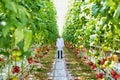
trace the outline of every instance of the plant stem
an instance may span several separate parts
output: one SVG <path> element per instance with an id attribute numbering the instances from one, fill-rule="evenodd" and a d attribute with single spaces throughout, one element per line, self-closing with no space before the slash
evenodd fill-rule
<path id="1" fill-rule="evenodd" d="M 10 77 L 10 63 L 11 63 L 10 59 L 10 55 L 9 54 L 8 63 L 8 80 Z"/>
<path id="2" fill-rule="evenodd" d="M 23 76 L 24 69 L 24 65 L 23 61 L 24 57 L 23 56 L 22 63 L 22 74 Z"/>

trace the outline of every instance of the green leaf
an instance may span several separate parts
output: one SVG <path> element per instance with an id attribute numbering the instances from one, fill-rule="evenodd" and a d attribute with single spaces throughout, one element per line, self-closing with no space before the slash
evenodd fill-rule
<path id="1" fill-rule="evenodd" d="M 99 8 L 97 4 L 94 4 L 92 7 L 92 12 L 94 16 L 97 16 Z"/>
<path id="2" fill-rule="evenodd" d="M 107 9 L 108 11 L 109 7 L 105 5 L 100 9 L 100 14 L 101 12 L 102 16 L 105 16 L 107 13 Z"/>
<path id="3" fill-rule="evenodd" d="M 26 12 L 25 13 L 25 8 L 21 6 L 19 6 L 18 13 L 18 17 L 20 21 L 18 22 L 20 22 L 20 26 L 18 27 L 25 27 L 27 25 L 28 21 L 28 20 L 25 14 Z M 17 25 L 16 24 L 16 26 L 17 26 Z"/>
<path id="4" fill-rule="evenodd" d="M 22 53 L 26 56 L 27 59 L 31 54 L 31 51 L 26 51 Z"/>
<path id="5" fill-rule="evenodd" d="M 16 14 L 17 12 L 17 6 L 14 2 L 10 1 L 5 0 L 7 1 L 5 1 L 6 5 L 6 9 L 7 8 L 10 10 L 15 12 Z"/>
<path id="6" fill-rule="evenodd" d="M 120 16 L 120 3 L 115 11 L 114 15 L 113 16 L 113 17 L 115 21 L 115 22 L 119 22 L 118 19 Z"/>
<path id="7" fill-rule="evenodd" d="M 17 28 L 14 33 L 15 39 L 15 44 L 16 44 L 23 40 L 24 39 L 24 35 L 22 29 Z"/>
<path id="8" fill-rule="evenodd" d="M 24 33 L 24 51 L 27 51 L 29 48 L 31 44 L 32 40 L 32 35 L 33 35 L 31 30 L 25 30 Z"/>
<path id="9" fill-rule="evenodd" d="M 5 26 L 2 30 L 3 36 L 6 37 L 9 31 L 10 27 L 9 26 Z"/>
<path id="10" fill-rule="evenodd" d="M 5 37 L 0 36 L 0 48 L 7 48 L 11 46 L 11 37 L 10 39 L 9 35 L 8 35 Z"/>

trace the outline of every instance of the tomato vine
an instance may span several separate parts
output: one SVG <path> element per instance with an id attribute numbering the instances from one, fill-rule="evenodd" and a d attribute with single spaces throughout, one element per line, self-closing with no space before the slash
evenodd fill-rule
<path id="1" fill-rule="evenodd" d="M 36 43 L 42 45 L 40 46 L 47 44 L 47 45 L 51 43 L 55 42 L 58 33 L 56 21 L 56 12 L 52 1 L 48 0 L 31 1 L 25 0 L 2 0 L 0 3 L 0 48 L 5 48 L 5 49 L 9 48 L 12 49 L 17 45 L 18 47 L 21 43 L 22 44 L 21 47 L 23 51 L 23 52 L 28 51 L 31 45 L 31 44 Z"/>
<path id="2" fill-rule="evenodd" d="M 66 41 L 67 41 L 66 43 L 67 47 L 71 49 L 75 48 L 77 54 L 75 53 L 77 55 L 80 49 L 83 54 L 81 54 L 84 60 L 84 61 L 88 62 L 84 58 L 88 57 L 88 61 L 90 60 L 95 64 L 97 65 L 97 71 L 98 69 L 101 74 L 100 68 L 101 69 L 107 73 L 109 74 L 111 73 L 106 71 L 106 69 L 111 69 L 111 65 L 112 65 L 112 69 L 116 69 L 115 65 L 113 68 L 113 64 L 116 65 L 113 63 L 118 63 L 118 59 L 119 53 L 117 57 L 116 54 L 118 52 L 120 53 L 120 33 L 119 35 L 120 29 L 120 11 L 120 2 L 117 0 L 72 0 L 71 6 L 68 11 L 66 18 L 66 22 L 64 26 L 63 36 Z M 109 56 L 109 60 L 107 59 L 104 65 L 105 66 L 101 66 L 99 62 L 102 60 L 105 61 L 104 59 L 108 58 Z M 116 58 L 116 60 L 114 60 L 114 55 Z M 109 62 L 111 64 L 106 64 Z M 115 78 L 113 75 L 112 77 L 115 79 Z M 87 52 L 86 53 L 86 54 L 83 53 Z M 87 49 L 88 51 L 85 50 Z M 119 73 L 119 70 L 118 71 Z"/>

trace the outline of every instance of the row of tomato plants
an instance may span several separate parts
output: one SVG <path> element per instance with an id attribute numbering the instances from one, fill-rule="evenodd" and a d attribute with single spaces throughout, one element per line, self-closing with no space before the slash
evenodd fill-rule
<path id="1" fill-rule="evenodd" d="M 41 68 L 42 64 L 41 63 L 41 59 L 44 58 L 45 55 L 47 55 L 53 46 L 54 45 L 45 46 L 47 45 L 40 47 L 35 48 L 37 47 L 33 47 L 32 50 L 31 55 L 29 57 L 25 56 L 22 56 L 22 52 L 16 48 L 15 50 L 14 48 L 14 52 L 13 50 L 9 58 L 5 56 L 1 55 L 0 56 L 0 64 L 1 68 L 0 71 L 0 75 L 3 77 L 0 77 L 0 79 L 7 80 L 12 80 L 10 79 L 15 80 L 16 80 L 28 78 L 33 78 L 29 75 L 29 71 L 30 71 L 32 70 L 33 73 L 35 71 L 33 70 L 32 69 L 35 65 L 36 69 L 39 68 Z"/>
<path id="2" fill-rule="evenodd" d="M 110 55 L 110 52 L 102 51 L 102 49 L 100 53 L 97 53 L 97 49 L 94 49 L 96 48 L 92 46 L 91 49 L 84 48 L 86 47 L 83 45 L 79 46 L 81 47 L 79 48 L 74 47 L 74 44 L 67 42 L 65 42 L 66 47 L 71 50 L 72 50 L 74 54 L 78 59 L 82 59 L 84 63 L 88 65 L 91 69 L 92 70 L 94 70 L 96 75 L 96 78 L 99 80 L 106 80 L 110 79 L 110 80 L 114 79 L 116 80 L 120 79 L 120 69 L 117 69 L 120 67 L 118 67 L 120 64 L 120 58 L 118 58 L 118 56 L 116 54 Z"/>
<path id="3" fill-rule="evenodd" d="M 49 1 L 45 0 L 44 1 L 40 0 L 35 2 L 36 1 L 28 1 L 24 0 L 20 1 L 14 0 L 13 1 L 9 0 L 2 0 L 0 3 L 1 4 L 0 7 L 0 42 L 0 51 L 2 47 L 3 48 L 7 50 L 8 48 L 12 49 L 17 46 L 24 52 L 29 51 L 29 47 L 34 43 L 41 44 L 39 45 L 49 44 L 55 41 L 58 33 L 56 21 L 56 12 L 52 1 L 50 0 Z"/>
<path id="4" fill-rule="evenodd" d="M 0 72 L 1 75 L 5 75 L 8 77 L 4 77 L 4 79 L 7 78 L 9 79 L 19 74 L 24 72 L 25 65 L 26 66 L 30 64 L 34 61 L 34 62 L 38 62 L 36 59 L 44 57 L 42 56 L 46 54 L 47 54 L 49 50 L 49 45 L 55 42 L 57 37 L 58 31 L 56 21 L 56 11 L 54 7 L 53 2 L 50 0 L 39 0 L 35 1 L 27 0 L 1 0 L 0 3 L 0 66 L 3 68 L 0 68 L 1 71 Z M 8 71 L 4 73 L 3 72 L 3 71 Z M 35 59 L 36 60 L 32 59 L 35 58 Z M 9 75 L 6 75 L 7 74 Z"/>
<path id="5" fill-rule="evenodd" d="M 98 71 L 99 69 L 104 71 L 107 73 L 104 75 L 110 74 L 110 71 L 114 69 L 114 70 L 119 72 L 120 71 L 119 66 L 119 59 L 120 47 L 119 49 L 120 43 L 120 36 L 119 34 L 120 30 L 119 25 L 120 27 L 120 19 L 119 21 L 120 13 L 120 4 L 118 0 L 97 0 L 81 0 L 83 1 L 77 0 L 72 0 L 69 8 L 68 13 L 66 17 L 66 22 L 64 27 L 63 36 L 66 41 L 67 41 L 72 45 L 68 45 L 72 48 L 72 47 L 77 48 L 78 52 L 83 46 L 83 52 L 85 49 L 85 51 L 87 50 L 86 54 L 82 54 L 85 56 L 87 56 L 87 59 L 85 60 L 89 60 L 93 62 L 89 64 L 95 63 L 95 64 L 101 61 L 105 62 L 105 65 L 102 64 L 102 67 L 101 65 L 97 66 Z M 112 68 L 109 68 L 112 64 L 116 65 L 116 68 L 112 66 Z M 114 76 L 109 76 L 113 79 L 116 73 L 116 72 L 113 71 L 113 73 L 115 73 Z M 106 60 L 106 56 L 108 59 L 110 60 Z M 116 75 L 117 77 L 119 76 L 117 75 Z M 92 66 L 93 68 L 93 65 Z M 105 69 L 102 69 L 103 68 Z M 119 70 L 116 70 L 117 69 Z"/>

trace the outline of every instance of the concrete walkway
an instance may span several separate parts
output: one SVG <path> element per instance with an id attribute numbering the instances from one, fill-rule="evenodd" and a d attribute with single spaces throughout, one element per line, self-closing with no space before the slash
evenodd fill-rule
<path id="1" fill-rule="evenodd" d="M 73 80 L 71 76 L 67 70 L 66 67 L 65 62 L 65 58 L 63 57 L 62 59 L 58 59 L 56 58 L 54 63 L 53 66 L 53 72 L 51 73 L 52 79 L 53 80 Z"/>

